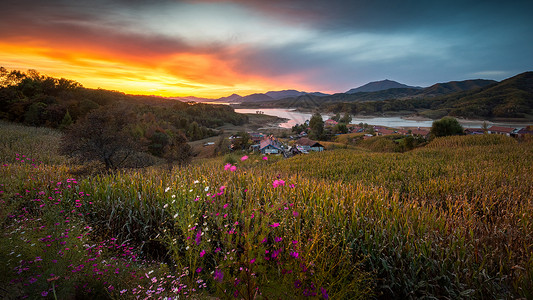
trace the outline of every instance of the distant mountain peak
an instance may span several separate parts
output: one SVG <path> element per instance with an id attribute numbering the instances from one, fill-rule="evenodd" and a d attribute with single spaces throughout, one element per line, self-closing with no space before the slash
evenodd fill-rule
<path id="1" fill-rule="evenodd" d="M 393 81 L 393 80 L 386 79 L 384 80 L 371 82 L 357 88 L 350 89 L 350 90 L 345 93 L 350 94 L 361 92 L 373 92 L 385 90 L 393 88 L 413 88 L 417 89 L 421 87 L 418 87 L 410 86 Z"/>

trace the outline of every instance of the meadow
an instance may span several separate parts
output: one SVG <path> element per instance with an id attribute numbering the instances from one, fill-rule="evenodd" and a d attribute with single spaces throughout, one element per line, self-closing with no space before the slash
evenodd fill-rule
<path id="1" fill-rule="evenodd" d="M 1 123 L 0 128 L 0 260 L 6 263 L 0 266 L 0 296 L 7 298 L 94 299 L 121 299 L 179 297 L 198 299 L 368 299 L 409 298 L 470 299 L 533 298 L 533 143 L 494 135 L 448 137 L 435 139 L 425 146 L 405 153 L 378 153 L 353 148 L 339 149 L 285 159 L 279 157 L 244 154 L 194 161 L 190 166 L 179 168 L 155 167 L 106 173 L 78 172 L 83 168 L 56 153 L 61 134 L 53 130 Z"/>

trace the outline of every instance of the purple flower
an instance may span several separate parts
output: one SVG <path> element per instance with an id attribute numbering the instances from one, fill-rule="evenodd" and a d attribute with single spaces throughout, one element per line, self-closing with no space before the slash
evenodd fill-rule
<path id="1" fill-rule="evenodd" d="M 224 275 L 223 272 L 217 269 L 216 269 L 214 273 L 214 279 L 219 282 L 221 283 L 223 280 Z"/>
<path id="2" fill-rule="evenodd" d="M 282 238 L 280 237 L 276 237 L 274 238 L 275 242 L 281 242 L 282 240 Z"/>
<path id="3" fill-rule="evenodd" d="M 329 295 L 327 293 L 326 288 L 325 290 L 322 286 L 320 289 L 320 290 L 322 294 L 322 297 L 325 299 L 329 299 Z"/>
<path id="4" fill-rule="evenodd" d="M 274 224 L 270 225 L 270 227 L 279 227 L 280 223 L 272 223 Z"/>
<path id="5" fill-rule="evenodd" d="M 255 257 L 254 259 L 250 260 L 250 264 L 252 264 L 256 261 Z"/>
<path id="6" fill-rule="evenodd" d="M 268 157 L 264 156 L 262 159 L 266 161 L 267 159 L 268 161 Z"/>
<path id="7" fill-rule="evenodd" d="M 297 258 L 299 254 L 297 253 L 299 252 L 291 252 L 290 255 L 295 258 Z"/>
<path id="8" fill-rule="evenodd" d="M 48 292 L 46 291 L 44 291 L 40 294 L 44 297 L 46 297 L 48 294 Z"/>
<path id="9" fill-rule="evenodd" d="M 201 236 L 202 232 L 199 230 L 196 235 L 195 241 L 197 246 L 198 245 L 199 245 L 201 241 Z"/>
<path id="10" fill-rule="evenodd" d="M 203 257 L 205 254 L 206 253 L 205 250 L 202 250 L 200 253 L 200 257 Z"/>
<path id="11" fill-rule="evenodd" d="M 196 271 L 196 273 L 200 273 L 202 270 L 202 268 L 197 268 Z"/>

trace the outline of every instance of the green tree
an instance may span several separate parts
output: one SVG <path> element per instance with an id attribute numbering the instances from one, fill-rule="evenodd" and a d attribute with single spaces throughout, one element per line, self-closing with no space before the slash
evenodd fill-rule
<path id="1" fill-rule="evenodd" d="M 331 119 L 337 122 L 339 122 L 341 118 L 340 115 L 340 113 L 336 113 L 336 115 L 331 117 Z"/>
<path id="2" fill-rule="evenodd" d="M 310 131 L 310 138 L 317 139 L 322 139 L 324 134 L 324 122 L 320 113 L 316 112 L 311 118 L 310 123 L 309 121 Z"/>
<path id="3" fill-rule="evenodd" d="M 441 119 L 433 122 L 430 133 L 433 137 L 437 137 L 455 135 L 460 135 L 464 133 L 464 130 L 460 123 L 455 118 L 451 117 L 445 117 Z"/>
<path id="4" fill-rule="evenodd" d="M 343 117 L 340 119 L 340 123 L 349 124 L 352 120 L 352 118 L 349 113 L 345 113 Z"/>
<path id="5" fill-rule="evenodd" d="M 345 123 L 339 123 L 334 126 L 333 131 L 335 133 L 344 134 L 348 132 L 348 129 Z"/>
<path id="6" fill-rule="evenodd" d="M 64 116 L 59 126 L 60 131 L 61 130 L 64 130 L 68 128 L 73 122 L 69 112 L 68 109 Z"/>

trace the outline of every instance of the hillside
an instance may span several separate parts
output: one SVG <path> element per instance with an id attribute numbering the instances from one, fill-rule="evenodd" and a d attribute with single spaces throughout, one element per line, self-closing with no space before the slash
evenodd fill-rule
<path id="1" fill-rule="evenodd" d="M 59 299 L 73 299 L 81 295 L 89 299 L 114 298 L 158 297 L 225 298 L 235 295 L 253 299 L 257 292 L 270 299 L 304 299 L 314 290 L 323 299 L 395 299 L 420 298 L 457 299 L 466 296 L 473 299 L 529 298 L 533 295 L 533 282 L 528 271 L 533 269 L 532 208 L 533 187 L 523 182 L 533 174 L 533 148 L 530 142 L 519 143 L 508 137 L 491 135 L 438 138 L 425 147 L 404 153 L 378 153 L 341 149 L 283 159 L 275 155 L 265 157 L 255 154 L 235 155 L 200 161 L 180 169 L 152 168 L 95 174 L 72 175 L 83 166 L 73 165 L 55 151 L 62 134 L 52 129 L 3 124 L 0 128 L 0 175 L 2 185 L 0 219 L 0 282 L 11 282 L 0 289 L 0 296 L 38 298 L 53 294 Z"/>
<path id="2" fill-rule="evenodd" d="M 346 94 L 351 94 L 363 92 L 373 92 L 391 89 L 398 89 L 402 88 L 417 89 L 421 87 L 416 87 L 410 86 L 386 79 L 386 80 L 371 82 L 357 88 L 354 88 L 347 91 Z"/>

